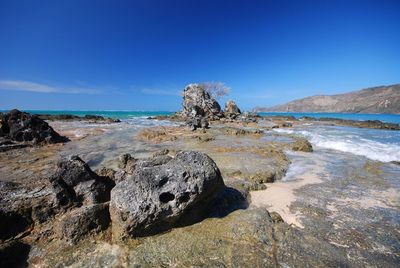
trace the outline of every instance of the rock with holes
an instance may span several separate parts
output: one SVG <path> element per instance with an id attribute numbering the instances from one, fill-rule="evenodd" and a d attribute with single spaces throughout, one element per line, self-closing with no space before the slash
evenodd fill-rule
<path id="1" fill-rule="evenodd" d="M 150 235 L 169 229 L 176 226 L 189 224 L 202 218 L 208 213 L 208 205 L 224 188 L 224 183 L 219 170 L 214 161 L 204 153 L 196 152 L 180 152 L 173 158 L 166 159 L 162 161 L 142 160 L 137 164 L 134 172 L 115 186 L 111 193 L 110 212 L 112 223 L 113 238 L 117 240 L 127 237 L 136 237 Z"/>

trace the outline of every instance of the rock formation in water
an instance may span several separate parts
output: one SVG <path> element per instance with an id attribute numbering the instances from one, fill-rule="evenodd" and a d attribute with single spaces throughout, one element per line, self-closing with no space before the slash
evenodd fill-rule
<path id="1" fill-rule="evenodd" d="M 219 104 L 209 93 L 205 91 L 204 87 L 200 84 L 190 84 L 186 86 L 183 92 L 183 108 L 178 114 L 182 116 L 187 118 L 192 117 L 206 117 L 210 119 L 216 119 L 222 117 L 221 108 Z"/>
<path id="2" fill-rule="evenodd" d="M 241 114 L 241 111 L 233 100 L 230 100 L 226 102 L 224 110 L 224 114 L 226 118 L 229 118 L 234 119 Z"/>
<path id="3" fill-rule="evenodd" d="M 56 131 L 43 120 L 37 116 L 14 109 L 6 113 L 0 113 L 0 137 L 4 139 L 10 140 L 16 142 L 29 142 L 33 144 L 50 143 L 66 142 L 68 139 L 59 135 Z"/>
<path id="4" fill-rule="evenodd" d="M 331 112 L 342 113 L 392 113 L 396 114 L 400 113 L 400 84 L 394 84 L 396 85 L 374 87 L 343 94 L 331 95 L 319 95 L 292 101 L 281 105 L 270 107 L 258 107 L 253 110 L 257 112 Z"/>

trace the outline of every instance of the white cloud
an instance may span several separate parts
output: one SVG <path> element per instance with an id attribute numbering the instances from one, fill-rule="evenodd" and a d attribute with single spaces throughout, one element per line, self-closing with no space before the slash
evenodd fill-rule
<path id="1" fill-rule="evenodd" d="M 156 89 L 144 88 L 146 89 L 142 89 L 141 92 L 142 93 L 150 95 L 163 95 L 176 96 L 180 96 L 181 94 L 181 92 L 180 91 L 168 90 Z"/>
<path id="2" fill-rule="evenodd" d="M 43 84 L 28 81 L 12 80 L 0 80 L 0 90 L 23 91 L 35 92 L 40 93 L 53 93 L 76 94 L 98 94 L 102 92 L 94 88 L 71 87 L 60 87 Z"/>

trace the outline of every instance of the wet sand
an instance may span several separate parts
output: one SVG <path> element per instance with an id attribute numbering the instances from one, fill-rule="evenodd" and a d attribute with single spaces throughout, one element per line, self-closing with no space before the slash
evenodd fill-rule
<path id="1" fill-rule="evenodd" d="M 282 181 L 266 184 L 267 189 L 259 191 L 255 191 L 251 192 L 251 204 L 257 207 L 265 207 L 270 211 L 279 213 L 285 222 L 292 224 L 300 228 L 304 228 L 303 224 L 300 222 L 299 218 L 301 214 L 298 212 L 293 212 L 290 210 L 290 206 L 296 199 L 295 190 L 309 184 L 316 184 L 322 182 L 320 175 L 324 170 L 324 166 L 321 160 L 314 160 L 311 168 L 307 169 L 300 173 L 291 174 L 289 173 L 293 167 L 289 167 L 288 176 L 284 177 Z M 297 153 L 303 155 L 305 153 Z M 312 164 L 308 164 L 310 168 Z M 300 166 L 300 163 L 296 164 Z"/>

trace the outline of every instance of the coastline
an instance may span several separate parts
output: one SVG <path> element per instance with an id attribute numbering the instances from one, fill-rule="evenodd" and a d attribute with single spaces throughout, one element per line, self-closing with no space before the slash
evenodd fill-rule
<path id="1" fill-rule="evenodd" d="M 25 148 L 0 153 L 0 160 L 4 165 L 0 172 L 14 183 L 20 180 L 33 189 L 46 185 L 46 180 L 38 179 L 32 184 L 36 178 L 51 176 L 56 161 L 77 153 L 96 173 L 120 169 L 119 156 L 128 153 L 139 159 L 147 158 L 166 150 L 173 159 L 179 151 L 196 151 L 205 153 L 211 157 L 219 168 L 223 179 L 230 192 L 229 198 L 216 206 L 224 216 L 210 217 L 192 225 L 172 229 L 167 232 L 122 244 L 114 243 L 110 227 L 101 233 L 94 233 L 70 246 L 58 237 L 57 231 L 51 236 L 52 242 L 39 234 L 45 231 L 41 227 L 27 236 L 24 241 L 32 245 L 31 239 L 39 241 L 33 244 L 36 250 L 30 258 L 37 265 L 54 265 L 62 263 L 74 263 L 83 266 L 98 258 L 99 251 L 108 259 L 118 260 L 114 265 L 125 265 L 129 263 L 161 265 L 160 260 L 164 258 L 175 258 L 185 263 L 202 262 L 198 255 L 179 255 L 179 249 L 197 245 L 208 254 L 212 253 L 223 263 L 229 263 L 225 251 L 236 245 L 229 242 L 239 230 L 247 230 L 242 234 L 244 241 L 250 241 L 251 247 L 265 247 L 254 227 L 258 226 L 268 234 L 274 233 L 280 237 L 275 243 L 281 246 L 291 242 L 293 247 L 281 248 L 277 254 L 304 255 L 301 244 L 309 245 L 318 242 L 318 252 L 336 252 L 332 260 L 339 258 L 344 262 L 348 262 L 340 250 L 351 248 L 357 256 L 366 255 L 373 259 L 378 257 L 379 251 L 370 248 L 370 244 L 374 243 L 386 248 L 384 262 L 388 264 L 396 260 L 393 249 L 397 243 L 385 241 L 386 236 L 375 237 L 373 241 L 369 238 L 375 231 L 368 229 L 370 213 L 376 217 L 385 216 L 376 222 L 380 233 L 394 234 L 386 228 L 388 219 L 397 226 L 399 220 L 397 216 L 399 203 L 397 192 L 400 186 L 393 178 L 400 173 L 398 165 L 387 162 L 373 161 L 364 156 L 359 156 L 346 152 L 318 147 L 311 138 L 312 152 L 294 151 L 294 144 L 298 141 L 305 144 L 307 137 L 295 131 L 314 131 L 321 128 L 321 133 L 328 133 L 325 129 L 338 128 L 339 133 L 343 127 L 320 121 L 298 120 L 285 117 L 257 117 L 257 122 L 236 120 L 210 121 L 210 129 L 190 131 L 181 121 L 162 116 L 150 119 L 142 116 L 109 123 L 83 120 L 48 120 L 49 124 L 58 132 L 68 137 L 71 141 L 64 144 Z M 162 247 L 173 242 L 177 247 L 164 252 L 153 250 L 153 258 L 145 259 L 143 254 L 154 247 Z M 363 130 L 395 135 L 398 131 L 348 127 L 356 133 Z M 224 246 L 217 251 L 207 241 L 223 241 Z M 65 248 L 64 253 L 55 255 L 50 250 L 56 247 Z M 269 258 L 262 253 L 253 253 L 252 258 L 258 259 Z M 249 248 L 243 247 L 235 255 L 248 254 Z M 362 233 L 350 233 L 356 222 Z M 307 262 L 323 263 L 309 255 Z M 328 232 L 326 228 L 332 223 L 333 218 L 336 227 Z M 355 245 L 352 241 L 363 238 L 364 244 Z M 361 206 L 356 204 L 356 200 L 363 200 L 367 203 Z M 385 202 L 378 196 L 386 196 L 390 201 Z M 85 252 L 90 252 L 88 260 Z M 357 262 L 365 263 L 357 257 Z M 328 189 L 331 194 L 323 193 Z M 352 220 L 348 215 L 355 215 Z M 351 206 L 343 205 L 350 202 Z"/>

